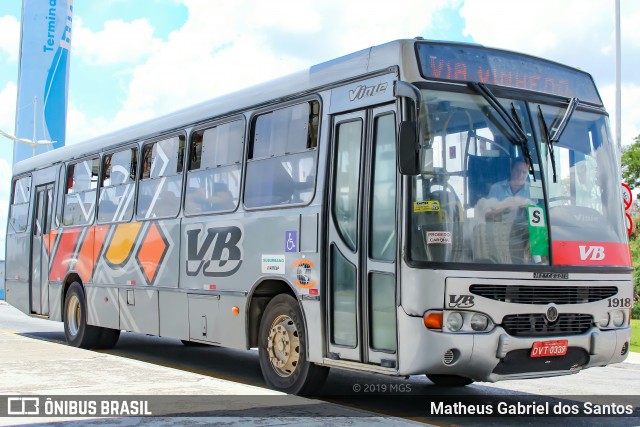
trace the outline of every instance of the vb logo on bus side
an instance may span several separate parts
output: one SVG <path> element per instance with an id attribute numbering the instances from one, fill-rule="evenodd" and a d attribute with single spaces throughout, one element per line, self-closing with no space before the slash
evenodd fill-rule
<path id="1" fill-rule="evenodd" d="M 195 276 L 202 274 L 207 277 L 222 277 L 229 276 L 236 272 L 242 264 L 243 254 L 243 248 L 242 244 L 243 234 L 241 228 L 234 226 L 226 226 L 228 227 L 198 228 L 187 230 L 187 249 L 186 272 L 188 276 Z"/>
<path id="2" fill-rule="evenodd" d="M 458 308 L 460 309 L 473 307 L 475 304 L 473 295 L 450 295 L 448 305 L 449 308 Z"/>

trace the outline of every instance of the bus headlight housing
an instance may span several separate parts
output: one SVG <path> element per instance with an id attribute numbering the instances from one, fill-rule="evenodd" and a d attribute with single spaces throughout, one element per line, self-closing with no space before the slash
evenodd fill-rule
<path id="1" fill-rule="evenodd" d="M 607 312 L 605 312 L 602 316 L 598 322 L 599 326 L 602 327 L 606 327 L 609 325 L 610 319 L 610 314 Z"/>
<path id="2" fill-rule="evenodd" d="M 616 310 L 611 313 L 611 321 L 613 325 L 613 326 L 618 327 L 622 326 L 624 322 L 625 318 L 624 311 L 620 310 Z"/>
<path id="3" fill-rule="evenodd" d="M 441 330 L 442 332 L 465 333 L 485 333 L 489 332 L 496 326 L 489 315 L 483 313 L 471 311 L 454 311 L 428 310 L 423 316 L 424 325 L 427 329 L 436 330 Z"/>
<path id="4" fill-rule="evenodd" d="M 463 324 L 463 318 L 461 314 L 457 312 L 453 312 L 449 314 L 447 318 L 446 325 L 449 330 L 453 332 L 457 332 L 458 331 L 462 328 Z"/>
<path id="5" fill-rule="evenodd" d="M 472 329 L 477 332 L 485 331 L 489 325 L 489 321 L 488 317 L 483 314 L 477 313 L 471 317 L 470 325 L 471 324 Z"/>

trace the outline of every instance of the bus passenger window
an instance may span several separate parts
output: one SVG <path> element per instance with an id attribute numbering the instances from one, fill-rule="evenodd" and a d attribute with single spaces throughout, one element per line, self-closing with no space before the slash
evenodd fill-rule
<path id="1" fill-rule="evenodd" d="M 231 122 L 218 125 L 214 127 L 194 132 L 191 139 L 190 156 L 185 194 L 185 215 L 197 214 L 235 211 L 239 199 L 241 172 L 244 138 L 244 120 L 236 120 Z"/>
<path id="2" fill-rule="evenodd" d="M 133 194 L 135 190 L 135 182 L 137 167 L 137 157 L 138 149 L 134 148 L 106 155 L 103 158 L 103 162 L 100 192 L 98 206 L 98 222 L 101 223 L 130 221 L 133 215 Z"/>
<path id="3" fill-rule="evenodd" d="M 314 194 L 320 105 L 316 100 L 283 108 L 257 116 L 253 121 L 247 168 L 244 204 L 249 208 L 255 208 L 272 206 L 309 204 Z"/>
<path id="4" fill-rule="evenodd" d="M 142 173 L 138 190 L 137 215 L 139 219 L 145 219 L 175 217 L 179 213 L 180 205 L 182 178 L 182 165 L 185 142 L 185 137 L 181 135 L 142 146 Z"/>
<path id="5" fill-rule="evenodd" d="M 9 234 L 23 232 L 27 230 L 30 197 L 31 177 L 27 176 L 14 181 L 13 192 L 13 198 L 11 203 L 11 207 L 8 232 Z"/>
<path id="6" fill-rule="evenodd" d="M 98 179 L 99 157 L 94 158 L 67 165 L 67 186 L 64 198 L 63 225 L 67 226 L 76 225 L 84 225 L 91 224 L 95 213 L 96 199 L 96 192 Z"/>

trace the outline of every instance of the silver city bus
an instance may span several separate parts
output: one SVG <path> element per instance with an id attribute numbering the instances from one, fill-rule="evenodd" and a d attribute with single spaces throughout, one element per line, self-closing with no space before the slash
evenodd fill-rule
<path id="1" fill-rule="evenodd" d="M 331 367 L 398 376 L 425 374 L 436 384 L 449 385 L 570 374 L 624 360 L 629 349 L 632 278 L 615 150 L 602 101 L 588 73 L 535 57 L 473 45 L 413 40 L 396 41 L 363 50 L 272 82 L 223 97 L 80 144 L 57 149 L 14 166 L 7 240 L 6 299 L 27 314 L 64 322 L 68 343 L 85 348 L 112 348 L 123 330 L 240 349 L 258 348 L 261 368 L 268 386 L 290 393 L 308 394 L 319 388 Z"/>

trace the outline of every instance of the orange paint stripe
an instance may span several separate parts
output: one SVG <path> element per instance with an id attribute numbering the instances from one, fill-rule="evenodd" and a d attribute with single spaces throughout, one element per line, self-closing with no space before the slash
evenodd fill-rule
<path id="1" fill-rule="evenodd" d="M 167 247 L 155 223 L 152 223 L 149 228 L 148 232 L 142 245 L 138 253 L 138 258 L 147 277 L 148 283 L 152 283 L 160 262 Z"/>
<path id="2" fill-rule="evenodd" d="M 118 225 L 112 237 L 105 255 L 106 260 L 113 265 L 120 265 L 126 261 L 130 255 L 135 243 L 139 231 L 142 225 L 141 221 L 134 223 L 122 224 Z"/>
<path id="3" fill-rule="evenodd" d="M 93 270 L 95 260 L 94 255 L 94 237 L 95 227 L 90 227 L 86 234 L 85 238 L 78 253 L 76 265 L 75 269 L 79 274 L 84 283 L 90 282 Z"/>

